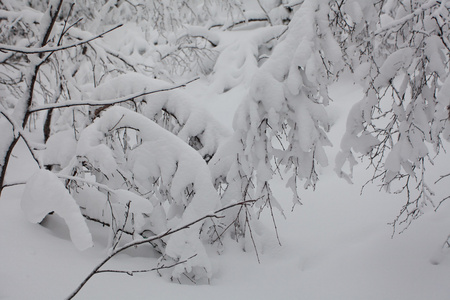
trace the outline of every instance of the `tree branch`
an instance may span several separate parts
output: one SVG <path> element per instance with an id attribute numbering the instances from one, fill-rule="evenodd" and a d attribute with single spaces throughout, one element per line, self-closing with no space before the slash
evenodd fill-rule
<path id="1" fill-rule="evenodd" d="M 197 254 L 194 255 L 184 260 L 180 261 L 177 262 L 170 265 L 164 265 L 164 264 L 158 267 L 150 269 L 136 270 L 129 271 L 117 270 L 100 270 L 96 273 L 120 273 L 132 276 L 136 273 L 144 273 L 148 272 L 157 271 L 164 269 L 169 269 L 181 264 L 185 263 L 191 259 L 197 256 Z"/>
<path id="2" fill-rule="evenodd" d="M 217 215 L 221 212 L 236 206 L 250 204 L 248 203 L 253 203 L 257 200 L 248 200 L 229 205 L 214 212 L 206 215 L 184 225 L 182 225 L 175 229 L 170 229 L 160 234 L 147 238 L 132 241 L 126 244 L 121 247 L 114 250 L 102 261 L 94 268 L 75 290 L 68 296 L 67 300 L 73 299 L 78 293 L 93 276 L 97 274 L 103 272 L 99 269 L 106 264 L 111 258 L 129 248 L 137 246 L 157 240 L 161 239 L 188 228 L 195 224 L 200 222 L 208 218 L 223 218 L 223 216 Z"/>
<path id="3" fill-rule="evenodd" d="M 29 54 L 38 54 L 43 53 L 54 52 L 68 49 L 79 46 L 85 44 L 102 37 L 106 34 L 124 25 L 120 24 L 108 30 L 91 38 L 75 43 L 69 45 L 54 47 L 48 47 L 30 48 L 20 47 L 2 44 L 0 44 L 0 50 L 6 51 L 10 51 L 18 53 Z"/>
<path id="4" fill-rule="evenodd" d="M 399 19 L 393 21 L 377 30 L 373 35 L 375 36 L 380 34 L 386 31 L 389 31 L 398 26 L 405 23 L 410 20 L 436 5 L 440 5 L 440 1 L 433 0 L 429 0 L 429 1 L 425 3 L 418 8 L 413 12 Z"/>
<path id="5" fill-rule="evenodd" d="M 172 87 L 160 89 L 149 91 L 140 92 L 130 95 L 115 99 L 103 100 L 87 100 L 69 101 L 62 103 L 52 103 L 34 107 L 29 110 L 30 113 L 32 113 L 44 110 L 59 108 L 64 108 L 76 106 L 99 106 L 112 105 L 130 101 L 136 98 L 156 93 L 169 91 L 180 88 L 185 87 L 189 84 L 199 79 L 199 76 L 189 81 Z"/>
<path id="6" fill-rule="evenodd" d="M 50 6 L 48 9 L 50 16 L 50 23 L 41 42 L 41 47 L 45 46 L 48 42 L 50 35 L 56 21 L 58 15 L 61 9 L 63 2 L 63 0 L 60 0 L 57 5 L 57 8 L 54 10 L 50 2 Z"/>

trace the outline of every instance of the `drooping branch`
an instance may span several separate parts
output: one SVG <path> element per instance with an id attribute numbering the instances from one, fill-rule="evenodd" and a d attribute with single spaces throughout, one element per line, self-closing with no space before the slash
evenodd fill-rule
<path id="1" fill-rule="evenodd" d="M 114 250 L 102 261 L 94 268 L 75 290 L 68 296 L 67 300 L 73 299 L 78 293 L 95 274 L 101 273 L 106 271 L 100 270 L 108 261 L 118 254 L 130 248 L 155 241 L 171 235 L 178 232 L 188 228 L 197 223 L 209 218 L 223 218 L 223 216 L 219 215 L 222 212 L 237 206 L 245 206 L 253 203 L 257 200 L 248 200 L 229 205 L 218 210 L 214 212 L 203 216 L 195 220 L 184 225 L 182 225 L 175 229 L 170 229 L 160 234 L 150 237 L 139 240 L 135 240 L 128 243 Z"/>

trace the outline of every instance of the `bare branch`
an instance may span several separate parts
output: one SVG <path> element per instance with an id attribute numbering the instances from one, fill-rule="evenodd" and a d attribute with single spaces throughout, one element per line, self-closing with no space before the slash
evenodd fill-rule
<path id="1" fill-rule="evenodd" d="M 68 49 L 76 47 L 85 44 L 102 37 L 106 34 L 124 25 L 120 24 L 108 30 L 91 38 L 72 44 L 63 46 L 54 47 L 50 47 L 44 46 L 46 47 L 32 48 L 27 48 L 14 46 L 2 44 L 0 44 L 0 50 L 5 51 L 10 51 L 18 53 L 29 54 L 36 54 L 54 52 Z"/>
<path id="2" fill-rule="evenodd" d="M 48 42 L 50 35 L 56 21 L 58 15 L 61 9 L 63 2 L 63 0 L 60 0 L 55 10 L 50 3 L 50 7 L 48 9 L 50 16 L 50 21 L 51 21 L 46 31 L 42 41 L 41 42 L 41 46 L 45 46 Z"/>
<path id="3" fill-rule="evenodd" d="M 159 89 L 148 91 L 140 92 L 130 95 L 115 99 L 103 100 L 87 100 L 69 101 L 62 103 L 52 103 L 34 107 L 29 110 L 30 113 L 32 113 L 44 110 L 59 108 L 64 108 L 76 106 L 99 106 L 112 105 L 121 103 L 133 100 L 136 98 L 156 93 L 169 91 L 184 87 L 189 84 L 199 79 L 199 76 L 193 79 L 181 84 L 167 88 Z"/>
<path id="4" fill-rule="evenodd" d="M 162 270 L 163 269 L 169 269 L 181 264 L 185 263 L 191 259 L 197 256 L 197 254 L 194 255 L 184 260 L 168 265 L 162 265 L 151 269 L 135 270 L 130 271 L 118 270 L 100 270 L 96 273 L 118 273 L 125 274 L 131 276 L 132 276 L 136 273 L 144 273 Z"/>
<path id="5" fill-rule="evenodd" d="M 244 24 L 255 22 L 268 22 L 268 21 L 267 17 L 261 17 L 259 18 L 251 18 L 239 20 L 229 25 L 225 28 L 223 29 L 228 30 L 233 29 L 234 27 L 239 25 Z M 212 24 L 209 29 L 211 29 L 217 27 L 222 27 L 226 25 L 227 24 Z"/>
<path id="6" fill-rule="evenodd" d="M 117 248 L 111 252 L 108 256 L 95 267 L 82 282 L 69 296 L 67 299 L 73 299 L 89 280 L 95 275 L 99 273 L 101 267 L 105 265 L 111 258 L 129 248 L 152 242 L 163 238 L 188 228 L 195 224 L 200 222 L 208 218 L 224 218 L 219 213 L 236 206 L 249 204 L 254 202 L 257 200 L 248 200 L 229 205 L 214 212 L 206 215 L 184 225 L 182 225 L 175 229 L 169 229 L 161 234 L 139 240 L 135 240 L 128 243 L 119 248 Z"/>

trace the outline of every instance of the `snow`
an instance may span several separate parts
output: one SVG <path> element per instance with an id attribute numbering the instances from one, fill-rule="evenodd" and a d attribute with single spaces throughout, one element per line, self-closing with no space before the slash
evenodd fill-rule
<path id="1" fill-rule="evenodd" d="M 412 62 L 412 55 L 414 50 L 408 47 L 406 48 L 400 49 L 391 54 L 385 61 L 382 66 L 380 70 L 380 76 L 376 78 L 375 83 L 374 81 L 375 88 L 385 87 L 394 77 L 399 70 L 408 68 Z"/>
<path id="2" fill-rule="evenodd" d="M 80 211 L 79 207 L 57 176 L 51 172 L 46 170 L 41 170 L 37 172 L 28 180 L 23 193 L 21 204 L 22 209 L 29 221 L 33 223 L 40 223 L 49 213 L 54 212 L 63 218 L 69 228 L 71 240 L 79 250 L 84 250 L 93 246 L 93 242 L 90 232 Z"/>
<path id="3" fill-rule="evenodd" d="M 77 145 L 72 133 L 65 130 L 66 131 L 61 131 L 51 135 L 46 144 L 46 148 L 43 154 L 43 161 L 44 165 L 58 165 L 62 168 L 68 165 L 75 153 Z"/>
<path id="4" fill-rule="evenodd" d="M 166 239 L 165 254 L 173 259 L 189 260 L 160 275 L 156 273 L 141 273 L 130 276 L 122 274 L 97 274 L 87 284 L 75 299 L 145 299 L 149 297 L 157 299 L 231 299 L 375 299 L 448 299 L 450 292 L 448 281 L 450 266 L 449 250 L 442 247 L 450 231 L 450 201 L 444 202 L 436 212 L 432 206 L 402 234 L 392 233 L 391 223 L 405 202 L 404 195 L 381 193 L 378 186 L 368 185 L 361 193 L 361 187 L 372 175 L 364 159 L 357 166 L 351 150 L 366 152 L 379 141 L 363 128 L 362 121 L 371 116 L 360 114 L 366 104 L 358 102 L 362 97 L 362 89 L 344 77 L 339 83 L 329 87 L 334 101 L 326 108 L 307 99 L 301 89 L 322 77 L 316 66 L 321 57 L 308 56 L 307 48 L 320 47 L 336 51 L 328 32 L 318 46 L 293 38 L 280 51 L 288 54 L 266 64 L 257 61 L 255 44 L 281 33 L 284 26 L 262 29 L 258 34 L 251 34 L 242 29 L 237 40 L 219 31 L 214 38 L 224 48 L 216 70 L 211 76 L 212 86 L 207 86 L 204 78 L 182 91 L 145 97 L 147 104 L 141 106 L 146 118 L 123 107 L 113 107 L 103 111 L 93 124 L 81 131 L 76 149 L 73 139 L 62 133 L 53 135 L 47 144 L 43 161 L 65 166 L 77 163 L 77 157 L 88 157 L 89 161 L 106 173 L 115 174 L 118 168 L 130 168 L 139 189 L 152 187 L 151 180 L 160 176 L 173 197 L 169 203 L 162 203 L 163 191 L 156 191 L 146 199 L 129 190 L 108 188 L 113 206 L 124 206 L 131 202 L 130 212 L 135 215 L 136 231 L 148 229 L 148 220 L 152 219 L 151 231 L 158 233 L 195 219 L 218 208 L 218 198 L 210 180 L 238 167 L 233 156 L 241 141 L 230 139 L 219 146 L 219 138 L 198 153 L 186 145 L 186 139 L 196 135 L 220 136 L 220 140 L 227 139 L 233 127 L 232 119 L 237 110 L 247 110 L 235 118 L 234 127 L 238 130 L 250 122 L 258 123 L 257 101 L 262 101 L 271 123 L 279 123 L 281 103 L 270 98 L 284 96 L 298 100 L 295 117 L 301 126 L 293 152 L 307 152 L 300 158 L 309 163 L 311 146 L 315 146 L 319 179 L 315 190 L 298 191 L 303 204 L 292 211 L 292 189 L 297 190 L 295 178 L 281 180 L 265 165 L 262 147 L 267 142 L 253 134 L 246 137 L 249 145 L 257 145 L 259 149 L 243 149 L 258 158 L 258 184 L 274 176 L 273 190 L 281 208 L 273 211 L 282 246 L 278 243 L 270 211 L 263 212 L 259 223 L 252 220 L 260 264 L 250 239 L 235 241 L 228 236 L 223 236 L 223 245 L 207 245 L 197 238 L 201 223 Z M 78 205 L 96 213 L 100 220 L 105 213 L 105 194 L 96 188 L 78 190 L 71 195 L 67 192 L 62 181 L 49 171 L 39 170 L 25 185 L 5 188 L 0 199 L 0 299 L 61 299 L 67 297 L 94 267 L 110 253 L 109 228 L 82 218 Z M 160 81 L 139 75 L 124 75 L 100 85 L 90 93 L 96 104 L 130 94 L 170 86 Z M 142 245 L 125 251 L 108 262 L 107 269 L 133 270 L 150 269 L 163 262 L 150 245 Z M 105 142 L 112 129 L 128 126 L 138 129 L 143 141 L 122 162 Z M 411 162 L 429 152 L 425 146 L 412 150 L 405 139 L 397 143 L 385 161 L 391 177 L 402 168 L 411 170 Z M 22 140 L 18 141 L 7 174 L 8 182 L 24 182 L 37 168 Z M 170 110 L 184 125 L 173 135 L 151 120 L 162 108 Z M 381 86 L 411 62 L 399 52 L 392 55 L 383 66 L 388 76 L 378 79 Z M 440 156 L 426 169 L 429 182 L 437 181 L 439 174 L 448 173 L 448 157 Z M 450 79 L 446 79 L 435 107 L 442 120 L 448 117 Z M 365 18 L 371 5 L 370 1 L 348 1 L 353 21 Z M 134 54 L 150 46 L 141 43 L 127 44 L 127 37 L 120 37 L 113 49 L 128 50 Z M 402 113 L 416 109 L 420 127 L 428 121 L 424 106 L 406 107 L 394 108 Z M 352 186 L 336 176 L 334 169 L 341 170 L 347 159 L 351 169 L 347 179 L 354 174 Z M 448 197 L 448 188 L 443 180 L 434 187 L 435 199 Z M 180 275 L 186 270 L 204 278 L 194 285 Z M 316 131 L 315 119 L 325 131 L 332 125 L 327 136 L 335 148 L 323 148 L 329 142 L 320 136 L 324 131 Z M 202 155 L 216 151 L 220 161 L 211 160 L 211 171 L 202 159 Z M 183 189 L 193 187 L 197 190 L 191 199 L 183 198 Z M 304 21 L 313 18 L 315 6 L 311 5 L 303 14 Z M 367 76 L 370 66 L 366 64 L 357 70 L 359 77 Z M 438 41 L 432 41 L 426 50 L 434 54 L 439 48 Z M 256 99 L 239 105 L 248 94 L 250 87 Z M 435 55 L 430 65 L 440 73 L 439 60 Z M 449 122 L 434 125 L 437 133 L 440 125 L 450 132 Z M 200 28 L 190 27 L 190 34 L 204 34 Z M 410 134 L 416 144 L 420 144 L 420 135 Z M 131 26 L 122 32 L 131 33 L 136 29 Z M 183 283 L 170 282 L 171 275 Z M 273 77 L 266 69 L 278 71 Z M 294 55 L 298 64 L 289 64 Z M 10 126 L 2 119 L 1 128 Z M 91 178 L 84 178 L 79 184 L 87 183 Z M 335 63 L 339 56 L 328 56 Z M 346 129 L 349 134 L 340 142 Z M 247 16 L 264 16 L 261 12 Z M 278 18 L 272 10 L 271 18 Z"/>
<path id="5" fill-rule="evenodd" d="M 357 1 L 353 0 L 349 1 L 347 1 L 344 5 L 346 6 L 346 10 L 354 23 L 358 23 L 363 19 L 364 15 L 364 14 L 359 3 Z"/>
<path id="6" fill-rule="evenodd" d="M 24 22 L 32 24 L 33 23 L 34 23 L 38 24 L 43 15 L 43 13 L 27 7 L 22 10 L 23 11 L 17 12 L 13 11 L 13 9 L 7 10 L 0 10 L 0 18 L 2 19 L 6 18 L 11 19 L 19 19 L 24 20 Z M 10 5 L 10 3 L 5 3 L 5 5 Z"/>
<path id="7" fill-rule="evenodd" d="M 174 227 L 189 223 L 217 209 L 219 205 L 219 199 L 211 180 L 211 176 L 207 165 L 201 156 L 184 142 L 141 114 L 133 112 L 123 107 L 110 107 L 92 124 L 82 131 L 77 149 L 77 156 L 86 157 L 93 167 L 107 173 L 105 177 L 113 178 L 118 167 L 113 152 L 105 143 L 106 137 L 117 128 L 127 127 L 134 128 L 138 133 L 143 142 L 130 152 L 126 166 L 122 166 L 122 170 L 131 170 L 134 175 L 133 180 L 143 187 L 146 194 L 168 191 L 170 206 L 167 213 L 167 226 Z M 212 276 L 209 264 L 209 260 L 204 252 L 202 242 L 197 238 L 202 222 L 191 226 L 187 229 L 174 234 L 168 239 L 165 254 L 174 259 L 184 260 L 196 254 L 195 258 L 191 259 L 185 264 L 181 264 L 174 269 L 172 276 L 177 279 L 182 274 L 181 270 L 185 267 L 193 271 L 193 267 L 205 271 L 208 277 Z M 135 208 L 136 201 L 141 208 L 146 200 L 135 195 L 131 200 L 129 196 L 122 200 L 122 204 L 132 200 L 131 207 L 131 213 L 139 211 Z M 138 218 L 137 230 L 142 231 L 150 228 L 144 228 L 145 220 Z M 160 192 L 153 185 L 157 178 L 161 178 Z M 192 200 L 186 197 L 185 192 L 192 185 Z M 161 224 L 154 224 L 150 229 L 160 228 L 166 225 L 166 220 Z M 123 191 L 118 195 L 114 192 L 116 200 L 126 192 L 133 196 L 131 192 Z M 165 205 L 161 199 L 160 203 L 156 202 L 152 205 Z M 142 212 L 150 214 L 152 209 L 146 209 Z M 101 182 L 110 180 L 103 178 Z M 195 273 L 198 278 L 200 273 Z"/>
<path id="8" fill-rule="evenodd" d="M 78 295 L 78 299 L 143 299 L 150 294 L 157 299 L 178 299 L 182 294 L 184 299 L 203 299 L 214 295 L 214 299 L 291 299 L 300 297 L 306 299 L 375 299 L 437 299 L 447 299 L 450 292 L 448 281 L 450 258 L 440 248 L 448 234 L 450 206 L 446 203 L 436 212 L 430 212 L 418 220 L 404 233 L 391 238 L 392 228 L 387 223 L 393 220 L 403 201 L 402 196 L 379 192 L 377 186 L 368 186 L 361 196 L 360 186 L 370 174 L 365 173 L 364 166 L 356 166 L 354 184 L 350 185 L 336 178 L 331 165 L 323 169 L 316 191 L 306 191 L 301 194 L 303 205 L 290 212 L 291 204 L 289 193 L 280 180 L 273 187 L 286 211 L 287 220 L 274 211 L 282 246 L 278 245 L 272 228 L 270 216 L 262 215 L 262 223 L 269 232 L 263 239 L 260 251 L 261 265 L 257 262 L 254 252 L 242 252 L 242 245 L 230 240 L 224 241 L 225 247 L 219 256 L 214 248 L 206 248 L 211 261 L 211 284 L 195 285 L 173 283 L 152 273 L 137 274 L 132 277 L 118 274 L 97 274 Z M 5 189 L 0 206 L 0 228 L 4 228 L 1 235 L 0 260 L 1 297 L 7 299 L 59 299 L 67 297 L 84 277 L 106 254 L 106 242 L 102 239 L 107 229 L 88 221 L 88 225 L 95 241 L 95 246 L 83 252 L 77 251 L 69 240 L 69 233 L 56 215 L 47 216 L 41 226 L 28 223 L 19 205 L 23 187 Z M 335 101 L 329 109 L 337 117 L 330 133 L 331 142 L 338 144 L 346 122 L 344 113 L 358 98 L 358 93 L 348 94 L 349 90 L 355 91 L 352 83 L 332 87 L 332 94 Z M 113 260 L 108 268 L 134 269 L 153 268 L 158 261 L 144 248 L 131 249 Z M 449 164 L 443 159 L 436 161 L 437 169 L 430 174 L 434 177 Z M 18 147 L 15 155 L 19 158 L 29 156 L 24 147 Z M 448 191 L 444 184 L 437 187 L 437 197 Z M 332 158 L 337 149 L 328 149 L 328 156 Z"/>
<path id="9" fill-rule="evenodd" d="M 445 71 L 443 65 L 443 61 L 445 61 L 445 57 L 443 51 L 443 45 L 441 40 L 436 36 L 426 37 L 425 47 L 424 52 L 427 58 L 430 60 L 428 68 L 438 73 L 440 77 L 445 78 Z"/>

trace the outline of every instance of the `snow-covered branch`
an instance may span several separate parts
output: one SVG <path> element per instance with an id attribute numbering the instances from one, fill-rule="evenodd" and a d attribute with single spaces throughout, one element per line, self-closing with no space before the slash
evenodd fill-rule
<path id="1" fill-rule="evenodd" d="M 391 31 L 410 20 L 411 20 L 418 16 L 422 14 L 426 11 L 433 8 L 434 7 L 442 5 L 442 1 L 436 0 L 428 0 L 427 2 L 423 4 L 412 12 L 412 13 L 406 15 L 398 19 L 392 21 L 385 25 L 382 25 L 380 29 L 379 29 L 373 33 L 374 36 L 379 35 L 387 31 Z"/>

